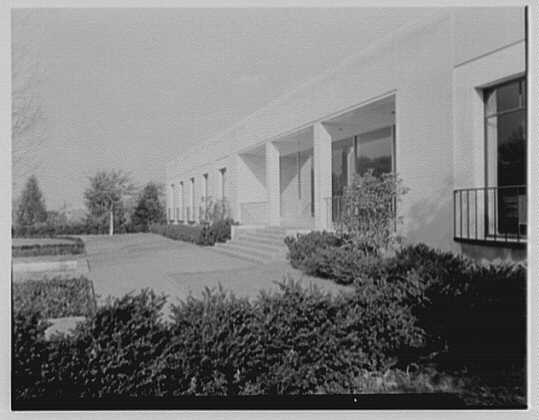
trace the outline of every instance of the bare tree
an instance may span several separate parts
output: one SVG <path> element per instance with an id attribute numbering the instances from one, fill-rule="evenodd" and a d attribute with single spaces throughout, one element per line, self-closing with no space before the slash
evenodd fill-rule
<path id="1" fill-rule="evenodd" d="M 40 165 L 35 152 L 44 139 L 44 115 L 38 91 L 38 87 L 41 81 L 42 73 L 37 59 L 32 51 L 31 45 L 24 36 L 31 28 L 31 21 L 32 11 L 24 10 L 15 10 L 12 17 L 12 150 L 13 182 L 17 183 L 28 177 Z"/>

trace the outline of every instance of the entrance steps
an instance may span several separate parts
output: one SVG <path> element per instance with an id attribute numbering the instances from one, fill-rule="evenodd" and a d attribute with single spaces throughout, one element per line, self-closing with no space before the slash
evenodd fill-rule
<path id="1" fill-rule="evenodd" d="M 217 243 L 214 248 L 218 252 L 234 257 L 259 263 L 267 263 L 273 261 L 285 261 L 288 249 L 284 243 L 284 239 L 287 234 L 287 229 L 278 227 L 254 227 L 252 228 L 239 229 L 233 234 L 233 239 L 225 243 Z"/>

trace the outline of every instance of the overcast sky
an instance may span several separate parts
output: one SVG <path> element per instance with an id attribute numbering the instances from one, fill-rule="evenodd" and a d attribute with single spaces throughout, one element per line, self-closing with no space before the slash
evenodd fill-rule
<path id="1" fill-rule="evenodd" d="M 39 126 L 44 140 L 34 152 L 40 165 L 33 170 L 38 177 L 48 208 L 55 209 L 66 203 L 71 208 L 83 207 L 82 194 L 90 176 L 100 169 L 122 169 L 130 172 L 139 185 L 151 180 L 164 182 L 166 162 L 196 142 L 203 141 L 306 80 L 334 66 L 341 60 L 363 49 L 374 41 L 400 26 L 432 12 L 424 9 L 228 9 L 50 9 L 18 10 L 13 13 L 13 47 L 22 48 L 40 74 L 33 91 L 42 108 L 43 116 Z M 20 179 L 14 179 L 16 196 L 21 184 Z"/>

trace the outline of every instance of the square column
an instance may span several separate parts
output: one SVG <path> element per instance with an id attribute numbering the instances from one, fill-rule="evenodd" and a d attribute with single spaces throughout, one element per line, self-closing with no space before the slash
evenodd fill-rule
<path id="1" fill-rule="evenodd" d="M 184 202 L 183 182 L 180 182 L 179 184 L 178 197 L 178 215 L 180 220 L 184 220 L 183 211 L 184 205 L 183 200 Z"/>
<path id="2" fill-rule="evenodd" d="M 172 216 L 173 222 L 174 224 L 178 224 L 177 204 L 178 199 L 177 194 L 177 186 L 176 184 L 172 184 Z"/>
<path id="3" fill-rule="evenodd" d="M 167 210 L 167 224 L 168 224 L 174 221 L 174 184 L 170 184 L 169 187 L 168 191 Z"/>
<path id="4" fill-rule="evenodd" d="M 330 135 L 322 123 L 317 123 L 313 125 L 313 155 L 314 177 L 314 206 L 315 228 L 318 230 L 328 230 L 332 228 L 332 204 L 331 200 L 332 194 L 332 140 Z"/>
<path id="5" fill-rule="evenodd" d="M 270 226 L 280 226 L 280 172 L 279 151 L 273 142 L 267 142 L 265 145 L 266 173 L 267 208 L 268 219 L 267 220 Z"/>

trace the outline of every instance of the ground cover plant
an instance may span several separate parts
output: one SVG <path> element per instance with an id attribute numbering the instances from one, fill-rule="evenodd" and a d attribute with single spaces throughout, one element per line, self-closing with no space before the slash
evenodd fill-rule
<path id="1" fill-rule="evenodd" d="M 202 226 L 196 225 L 190 226 L 192 225 L 178 224 L 152 224 L 149 229 L 151 233 L 158 234 L 174 240 L 179 240 L 189 242 L 196 243 L 200 235 L 202 230 Z"/>
<path id="2" fill-rule="evenodd" d="M 474 377 L 442 370 L 422 358 L 430 336 L 419 325 L 409 302 L 421 301 L 424 285 L 415 272 L 409 275 L 405 282 L 372 280 L 350 293 L 326 294 L 317 289 L 305 289 L 293 282 L 283 283 L 279 292 L 263 293 L 255 300 L 235 297 L 220 290 L 206 290 L 201 298 L 190 297 L 172 307 L 171 320 L 164 320 L 160 314 L 166 299 L 148 290 L 109 301 L 77 328 L 72 336 L 58 335 L 47 342 L 44 338 L 44 320 L 30 311 L 15 311 L 13 326 L 13 393 L 16 401 L 47 400 L 75 400 L 170 398 L 201 395 L 291 395 L 396 392 L 451 392 L 473 405 L 522 405 L 525 401 L 494 387 L 488 388 Z"/>
<path id="3" fill-rule="evenodd" d="M 85 246 L 83 240 L 79 238 L 59 237 L 57 235 L 56 239 L 62 239 L 64 243 L 40 243 L 38 242 L 30 244 L 12 245 L 12 257 L 30 257 L 50 255 L 64 255 L 69 254 L 76 255 L 83 254 L 85 250 Z"/>
<path id="4" fill-rule="evenodd" d="M 12 237 L 17 238 L 44 238 L 57 237 L 65 235 L 103 234 L 107 232 L 107 226 L 89 220 L 80 222 L 66 223 L 56 224 L 58 223 L 48 223 L 48 222 L 29 225 L 16 225 L 12 226 Z"/>
<path id="5" fill-rule="evenodd" d="M 395 367 L 400 355 L 422 344 L 422 331 L 415 327 L 408 311 L 396 308 L 392 293 L 381 294 L 370 288 L 368 293 L 332 296 L 315 289 L 306 290 L 294 283 L 282 284 L 280 292 L 260 295 L 254 302 L 218 291 L 207 290 L 201 299 L 192 297 L 173 307 L 171 321 L 165 322 L 160 315 L 165 299 L 149 291 L 113 300 L 101 307 L 70 336 L 58 336 L 45 342 L 42 326 L 44 321 L 30 311 L 15 311 L 13 328 L 14 363 L 13 374 L 13 391 L 16 399 L 61 398 L 178 397 L 184 395 L 261 395 L 366 392 L 385 389 L 379 379 L 385 375 L 400 375 L 402 385 L 407 381 L 408 392 L 420 386 L 419 375 L 407 375 Z M 385 387 L 400 391 L 398 381 L 385 381 Z M 433 382 L 430 391 L 442 389 Z"/>
<path id="6" fill-rule="evenodd" d="M 55 318 L 73 316 L 88 316 L 95 312 L 95 299 L 92 282 L 83 276 L 74 278 L 65 278 L 55 277 L 50 279 L 30 280 L 12 283 L 12 306 L 15 313 L 24 313 L 30 311 L 38 312 L 42 318 Z"/>
<path id="7" fill-rule="evenodd" d="M 170 224 L 167 225 L 155 224 L 150 225 L 150 232 L 162 235 L 171 239 L 189 242 L 204 246 L 213 246 L 217 242 L 225 242 L 231 238 L 231 227 L 234 223 L 232 219 L 228 218 L 222 220 L 218 220 L 212 223 L 205 223 L 200 225 Z"/>
<path id="8" fill-rule="evenodd" d="M 413 298 L 400 302 L 409 308 L 416 318 L 416 324 L 425 333 L 425 346 L 420 350 L 421 356 L 433 363 L 440 369 L 456 374 L 471 373 L 481 378 L 480 383 L 488 383 L 486 394 L 499 395 L 491 389 L 504 383 L 503 376 L 515 379 L 513 394 L 504 398 L 524 398 L 524 371 L 526 332 L 526 265 L 519 263 L 481 263 L 453 253 L 432 249 L 423 244 L 406 246 L 396 250 L 393 256 L 386 256 L 350 245 L 341 236 L 329 233 L 312 233 L 286 239 L 291 264 L 309 274 L 330 279 L 338 283 L 352 284 L 359 290 L 372 282 L 378 283 L 388 281 L 417 291 Z M 515 378 L 514 372 L 520 372 L 520 383 Z M 419 287 L 409 280 L 416 279 L 419 283 Z"/>

